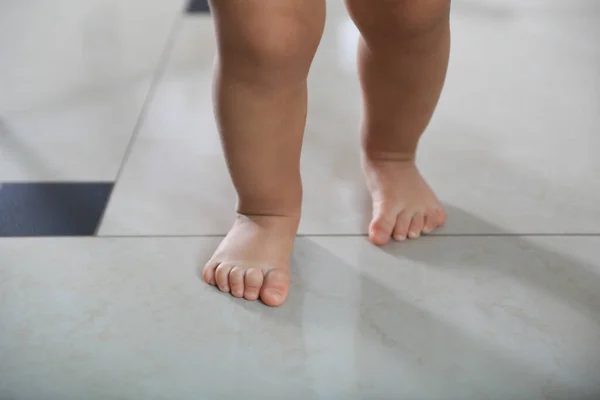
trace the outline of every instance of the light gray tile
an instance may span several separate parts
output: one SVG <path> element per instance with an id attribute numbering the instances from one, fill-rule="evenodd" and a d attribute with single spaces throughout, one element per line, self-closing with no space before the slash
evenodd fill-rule
<path id="1" fill-rule="evenodd" d="M 185 0 L 166 1 L 158 0 L 145 1 L 139 0 L 124 2 L 116 0 L 92 0 L 84 2 L 73 0 L 59 0 L 44 4 L 34 0 L 4 0 L 0 5 L 0 48 L 2 52 L 0 59 L 0 88 L 0 111 L 13 112 L 39 109 L 90 92 L 101 91 L 127 84 L 153 73 L 175 19 L 181 10 Z"/>
<path id="2" fill-rule="evenodd" d="M 193 399 L 200 398 L 397 399 L 592 399 L 600 393 L 600 269 L 597 237 L 517 238 L 433 238 L 380 249 L 369 245 L 365 238 L 299 238 L 293 258 L 292 289 L 288 302 L 278 310 L 234 299 L 200 282 L 195 271 L 218 244 L 218 239 L 183 238 L 3 239 L 0 243 L 0 397 L 38 399 Z"/>
<path id="3" fill-rule="evenodd" d="M 99 235 L 211 234 L 226 232 L 233 221 L 233 211 L 235 207 L 235 193 L 226 171 L 226 166 L 219 152 L 204 152 L 207 143 L 218 139 L 216 135 L 207 135 L 201 133 L 168 137 L 142 137 L 137 140 L 134 148 L 128 159 L 127 165 L 115 188 L 99 230 Z"/>
<path id="4" fill-rule="evenodd" d="M 147 95 L 153 75 L 173 24 L 184 3 L 180 0 L 166 2 L 158 0 L 121 2 L 96 0 L 83 2 L 68 0 L 55 1 L 47 4 L 29 0 L 7 0 L 0 4 L 0 117 L 0 181 L 67 180 L 105 181 L 114 179 Z"/>
<path id="5" fill-rule="evenodd" d="M 600 148 L 600 73 L 600 54 L 590 35 L 598 31 L 598 4 L 582 0 L 575 3 L 509 2 L 490 1 L 476 5 L 460 0 L 453 14 L 454 45 L 448 81 L 437 112 L 423 140 L 419 155 L 419 165 L 449 211 L 449 221 L 441 233 L 600 233 L 600 187 L 598 180 L 600 161 L 594 149 Z M 176 43 L 176 47 L 123 176 L 117 187 L 100 233 L 105 234 L 225 234 L 232 218 L 235 199 L 221 154 L 211 108 L 211 70 L 215 47 L 210 18 L 187 19 Z M 365 234 L 371 211 L 360 172 L 357 131 L 360 115 L 360 95 L 354 64 L 357 33 L 339 2 L 330 0 L 328 25 L 310 76 L 310 107 L 302 164 L 305 188 L 304 215 L 299 232 L 307 234 Z M 467 210 L 485 223 L 471 224 L 453 210 Z"/>
<path id="6" fill-rule="evenodd" d="M 120 166 L 143 103 L 148 91 L 149 80 L 144 83 L 135 84 L 130 87 L 111 88 L 107 93 L 90 94 L 58 104 L 49 105 L 40 110 L 12 114 L 0 122 L 0 181 L 114 181 Z"/>

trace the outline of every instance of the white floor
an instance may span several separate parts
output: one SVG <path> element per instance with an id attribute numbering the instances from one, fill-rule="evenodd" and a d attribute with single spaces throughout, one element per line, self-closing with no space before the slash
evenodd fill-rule
<path id="1" fill-rule="evenodd" d="M 600 15 L 598 0 L 455 0 L 453 12 L 454 45 L 448 81 L 437 113 L 421 145 L 420 166 L 450 212 L 448 224 L 439 235 L 379 249 L 371 246 L 363 235 L 370 212 L 358 166 L 357 132 L 360 104 L 353 60 L 356 35 L 339 0 L 329 0 L 329 24 L 310 77 L 310 111 L 303 158 L 306 193 L 304 218 L 294 258 L 292 293 L 284 308 L 272 309 L 227 297 L 199 281 L 197 271 L 230 225 L 235 198 L 219 146 L 211 109 L 210 72 L 215 49 L 211 18 L 182 16 L 183 1 L 55 0 L 5 0 L 0 3 L 0 182 L 57 181 L 118 181 L 97 238 L 0 238 L 0 399 L 433 399 L 600 399 Z"/>

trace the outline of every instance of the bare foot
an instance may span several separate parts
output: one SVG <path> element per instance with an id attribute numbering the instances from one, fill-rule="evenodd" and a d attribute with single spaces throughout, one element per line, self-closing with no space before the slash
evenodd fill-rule
<path id="1" fill-rule="evenodd" d="M 290 282 L 289 271 L 290 259 L 299 222 L 299 217 L 262 216 L 249 216 L 239 214 L 233 226 L 203 270 L 202 277 L 207 283 L 217 286 L 221 291 L 230 293 L 235 297 L 251 300 L 261 299 L 267 306 L 279 306 L 284 302 L 288 294 Z"/>
<path id="2" fill-rule="evenodd" d="M 378 245 L 383 245 L 389 242 L 390 237 L 397 241 L 401 241 L 407 238 L 416 239 L 423 233 L 428 234 L 438 227 L 443 225 L 446 219 L 446 215 L 441 204 L 431 189 L 422 177 L 413 161 L 379 161 L 365 160 L 363 164 L 367 185 L 371 194 L 373 205 L 373 218 L 369 228 L 369 238 L 372 243 Z"/>

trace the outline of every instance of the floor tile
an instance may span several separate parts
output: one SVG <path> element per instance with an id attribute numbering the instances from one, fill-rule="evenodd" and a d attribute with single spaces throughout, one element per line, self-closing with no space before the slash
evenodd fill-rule
<path id="1" fill-rule="evenodd" d="M 234 299 L 198 281 L 196 269 L 214 250 L 219 238 L 174 238 L 0 239 L 0 398 L 55 399 L 195 399 L 200 398 L 329 399 L 333 398 L 362 399 L 595 399 L 600 393 L 600 264 L 598 260 L 599 237 L 557 237 L 533 238 L 505 237 L 432 238 L 379 249 L 368 244 L 364 237 L 299 238 L 293 258 L 292 289 L 289 301 L 279 310 Z"/>
<path id="2" fill-rule="evenodd" d="M 11 114 L 0 122 L 0 182 L 61 181 L 113 181 L 116 177 L 141 111 L 143 102 L 148 94 L 148 81 L 128 87 L 111 88 L 108 92 L 87 95 L 51 105 L 39 110 Z"/>
<path id="3" fill-rule="evenodd" d="M 2 51 L 0 83 L 0 111 L 4 113 L 42 109 L 65 100 L 86 94 L 124 86 L 140 78 L 153 74 L 173 23 L 184 7 L 185 0 L 164 1 L 158 0 L 133 0 L 126 2 L 115 0 L 92 0 L 84 2 L 73 0 L 61 0 L 41 4 L 34 0 L 4 0 L 0 5 L 0 47 Z"/>
<path id="4" fill-rule="evenodd" d="M 596 177 L 600 174 L 600 162 L 593 149 L 600 147 L 600 100 L 597 89 L 600 85 L 600 53 L 591 38 L 599 35 L 600 8 L 597 2 L 578 1 L 568 6 L 561 2 L 503 3 L 495 0 L 483 3 L 456 1 L 453 17 L 454 45 L 448 81 L 437 112 L 423 140 L 419 155 L 420 167 L 449 210 L 449 221 L 442 234 L 566 233 L 600 233 L 600 194 Z M 210 18 L 189 18 L 179 34 L 172 57 L 157 92 L 103 224 L 101 234 L 222 234 L 229 228 L 235 199 L 221 153 L 212 114 L 210 80 L 215 47 Z M 304 214 L 300 232 L 306 234 L 365 234 L 370 212 L 368 201 L 360 171 L 357 128 L 360 117 L 360 95 L 354 63 L 357 33 L 339 2 L 329 1 L 328 25 L 310 76 L 309 116 L 304 148 L 302 169 L 305 187 Z M 471 225 L 452 212 L 457 209 L 468 210 L 486 224 Z"/>
<path id="5" fill-rule="evenodd" d="M 95 0 L 83 2 L 63 0 L 45 4 L 29 0 L 7 0 L 0 4 L 0 98 L 0 181 L 105 181 L 114 179 L 121 164 L 128 142 L 139 118 L 161 55 L 166 45 L 170 31 L 184 4 L 183 0 L 164 2 L 159 0 L 122 2 L 114 0 Z"/>
<path id="6" fill-rule="evenodd" d="M 207 13 L 210 11 L 209 8 L 208 0 L 190 0 L 187 6 L 186 11 L 189 13 Z"/>
<path id="7" fill-rule="evenodd" d="M 112 189 L 113 183 L 44 183 L 8 184 L 0 184 L 0 236 L 85 236 L 94 235 L 97 229 Z"/>

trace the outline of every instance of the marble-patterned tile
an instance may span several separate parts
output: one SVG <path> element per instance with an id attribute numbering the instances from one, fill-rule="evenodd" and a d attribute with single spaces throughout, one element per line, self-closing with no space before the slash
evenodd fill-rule
<path id="1" fill-rule="evenodd" d="M 599 237 L 557 237 L 535 238 L 507 237 L 438 237 L 377 249 L 361 237 L 299 238 L 293 258 L 292 289 L 288 302 L 278 310 L 232 298 L 199 281 L 196 268 L 211 254 L 219 238 L 181 238 L 0 239 L 0 397 L 36 399 L 134 399 L 147 398 L 177 400 L 202 398 L 379 399 L 595 399 L 600 393 L 600 265 L 598 258 Z"/>
<path id="2" fill-rule="evenodd" d="M 422 142 L 419 155 L 420 167 L 449 210 L 449 221 L 442 234 L 521 233 L 600 233 L 600 192 L 597 177 L 600 173 L 600 161 L 593 150 L 600 147 L 599 53 L 592 36 L 599 31 L 600 11 L 597 3 L 583 0 L 567 4 L 556 1 L 527 3 L 490 1 L 478 3 L 457 0 L 453 14 L 454 43 L 448 81 L 436 114 Z M 215 49 L 211 20 L 205 17 L 187 19 L 177 39 L 171 60 L 147 115 L 138 140 L 111 203 L 100 233 L 113 234 L 222 234 L 228 229 L 235 201 L 219 145 L 211 107 L 211 71 Z M 360 117 L 360 95 L 354 63 L 357 32 L 339 1 L 329 1 L 328 25 L 310 75 L 309 114 L 302 163 L 305 188 L 304 215 L 299 232 L 306 234 L 365 234 L 370 211 L 359 165 L 357 129 Z M 468 210 L 489 223 L 474 226 L 451 212 L 455 208 Z"/>
<path id="3" fill-rule="evenodd" d="M 0 117 L 0 181 L 50 181 L 63 180 L 102 181 L 114 179 L 123 158 L 127 144 L 135 127 L 170 32 L 184 5 L 184 1 L 138 1 L 94 0 L 85 2 L 62 0 L 45 4 L 30 0 L 8 0 L 0 3 Z"/>

